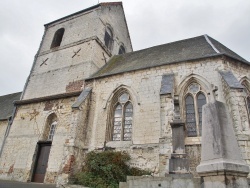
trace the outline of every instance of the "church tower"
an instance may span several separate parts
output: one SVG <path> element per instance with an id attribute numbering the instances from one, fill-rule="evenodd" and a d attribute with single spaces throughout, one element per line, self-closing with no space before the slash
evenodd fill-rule
<path id="1" fill-rule="evenodd" d="M 9 123 L 8 128 L 9 132 L 4 141 L 1 152 L 0 161 L 0 179 L 9 179 L 26 182 L 28 181 L 44 183 L 63 183 L 67 182 L 71 175 L 82 167 L 82 159 L 86 150 L 84 143 L 86 128 L 86 123 L 88 116 L 87 100 L 82 106 L 74 108 L 74 104 L 85 94 L 84 84 L 86 79 L 103 67 L 112 56 L 132 51 L 132 46 L 127 26 L 122 4 L 121 2 L 113 2 L 109 3 L 102 3 L 46 24 L 44 34 L 38 52 L 35 57 L 33 65 L 22 94 L 21 100 L 15 102 L 14 120 Z"/>
<path id="2" fill-rule="evenodd" d="M 101 68 L 107 62 L 110 57 L 114 55 L 132 51 L 132 46 L 127 26 L 123 9 L 121 2 L 113 2 L 109 3 L 102 3 L 46 24 L 45 25 L 45 31 L 37 54 L 23 93 L 23 100 L 66 93 L 80 91 L 84 85 L 84 79 L 87 78 Z"/>

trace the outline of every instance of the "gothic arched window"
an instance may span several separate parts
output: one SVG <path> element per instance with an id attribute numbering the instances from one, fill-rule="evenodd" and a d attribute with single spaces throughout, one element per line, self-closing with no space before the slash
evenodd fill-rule
<path id="1" fill-rule="evenodd" d="M 206 105 L 206 97 L 202 91 L 200 85 L 196 83 L 192 83 L 188 88 L 185 99 L 185 116 L 186 120 L 187 136 L 191 137 L 200 136 L 201 136 L 202 132 L 202 107 L 205 103 Z"/>
<path id="2" fill-rule="evenodd" d="M 113 34 L 110 28 L 108 27 L 106 27 L 106 28 L 104 39 L 105 45 L 111 52 L 113 45 Z"/>
<path id="3" fill-rule="evenodd" d="M 114 110 L 112 129 L 112 140 L 115 141 L 130 141 L 132 138 L 132 130 L 133 110 L 133 106 L 131 102 L 129 94 L 126 92 L 124 92 L 118 97 L 113 110 Z"/>
<path id="4" fill-rule="evenodd" d="M 53 40 L 51 44 L 51 48 L 50 46 L 51 49 L 56 47 L 60 46 L 64 33 L 65 29 L 63 28 L 58 29 L 56 32 L 55 32 Z"/>

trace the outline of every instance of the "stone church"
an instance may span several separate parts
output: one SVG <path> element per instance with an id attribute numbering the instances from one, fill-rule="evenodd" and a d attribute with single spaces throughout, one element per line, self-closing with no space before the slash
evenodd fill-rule
<path id="1" fill-rule="evenodd" d="M 66 184 L 72 175 L 80 170 L 84 164 L 83 160 L 86 153 L 93 150 L 102 151 L 107 148 L 127 152 L 131 155 L 131 166 L 150 170 L 155 177 L 163 177 L 167 174 L 175 173 L 190 174 L 194 177 L 199 177 L 196 168 L 200 163 L 201 158 L 202 122 L 202 106 L 207 103 L 215 101 L 223 102 L 227 108 L 240 151 L 240 155 L 246 164 L 250 164 L 250 63 L 214 39 L 207 35 L 200 36 L 157 46 L 133 52 L 133 49 L 121 1 L 99 4 L 64 17 L 46 24 L 44 34 L 29 75 L 22 92 L 0 96 L 0 179 L 6 179 L 27 182 L 57 183 Z M 185 159 L 181 165 L 176 169 L 172 162 L 174 153 Z M 182 127 L 184 131 L 173 135 L 173 129 L 176 125 Z M 183 142 L 177 148 L 178 142 Z"/>

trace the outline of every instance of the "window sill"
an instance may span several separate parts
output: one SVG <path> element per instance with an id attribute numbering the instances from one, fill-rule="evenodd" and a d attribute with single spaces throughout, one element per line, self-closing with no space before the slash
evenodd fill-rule
<path id="1" fill-rule="evenodd" d="M 106 143 L 106 147 L 117 148 L 126 147 L 124 148 L 129 147 L 132 145 L 132 141 L 110 141 Z"/>
<path id="2" fill-rule="evenodd" d="M 185 140 L 185 145 L 201 145 L 201 138 L 203 137 L 186 137 Z"/>

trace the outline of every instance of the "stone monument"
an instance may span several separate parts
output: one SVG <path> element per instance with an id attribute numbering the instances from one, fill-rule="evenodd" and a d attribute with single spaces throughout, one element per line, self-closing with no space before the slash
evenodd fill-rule
<path id="1" fill-rule="evenodd" d="M 202 143 L 201 162 L 199 166 L 197 167 L 197 171 L 204 180 L 204 188 L 212 188 L 210 187 L 218 188 L 237 188 L 248 187 L 247 176 L 249 172 L 249 167 L 246 163 L 242 158 L 241 154 L 236 138 L 233 127 L 232 121 L 230 118 L 229 113 L 225 104 L 218 101 L 212 102 L 214 103 L 209 103 L 203 106 L 203 114 L 202 119 L 203 123 L 202 134 Z"/>

